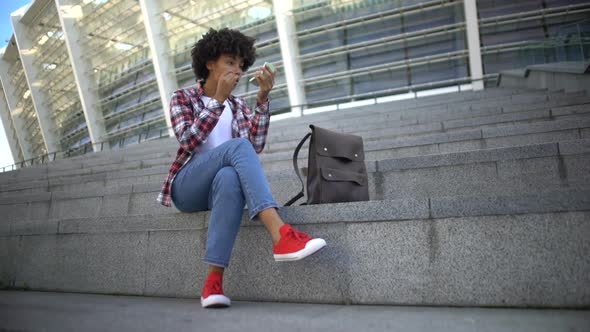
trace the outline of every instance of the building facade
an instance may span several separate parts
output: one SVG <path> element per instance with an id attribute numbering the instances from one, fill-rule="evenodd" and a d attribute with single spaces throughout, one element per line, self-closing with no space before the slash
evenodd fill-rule
<path id="1" fill-rule="evenodd" d="M 171 93 L 177 89 L 195 85 L 190 56 L 191 47 L 210 28 L 231 27 L 255 38 L 258 56 L 256 65 L 271 61 L 280 70 L 272 96 L 272 113 L 295 116 L 314 108 L 435 88 L 460 86 L 469 89 L 480 89 L 493 82 L 499 71 L 539 63 L 562 61 L 581 61 L 590 59 L 590 1 L 564 0 L 430 0 L 235 0 L 217 1 L 183 0 L 35 0 L 10 16 L 14 33 L 6 48 L 0 51 L 0 112 L 15 162 L 36 163 L 50 159 L 108 149 L 117 149 L 140 142 L 171 135 L 170 122 L 167 110 Z M 258 89 L 247 81 L 255 70 L 251 68 L 234 92 L 252 102 Z"/>

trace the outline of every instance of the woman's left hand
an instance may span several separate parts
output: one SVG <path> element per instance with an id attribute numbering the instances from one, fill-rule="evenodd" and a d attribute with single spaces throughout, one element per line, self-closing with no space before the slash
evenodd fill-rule
<path id="1" fill-rule="evenodd" d="M 269 94 L 274 85 L 275 81 L 275 76 L 278 70 L 276 70 L 273 73 L 268 66 L 261 66 L 254 76 L 259 86 L 258 96 L 257 101 L 262 103 L 266 102 Z"/>

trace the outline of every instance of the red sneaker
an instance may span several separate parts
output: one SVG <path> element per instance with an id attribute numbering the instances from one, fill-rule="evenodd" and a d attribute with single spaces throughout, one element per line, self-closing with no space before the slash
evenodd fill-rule
<path id="1" fill-rule="evenodd" d="M 201 302 L 203 308 L 216 308 L 229 307 L 231 303 L 230 299 L 224 295 L 222 285 L 222 274 L 219 272 L 213 272 L 209 274 L 206 280 L 202 291 Z"/>
<path id="2" fill-rule="evenodd" d="M 299 232 L 293 228 L 287 223 L 280 228 L 281 237 L 277 245 L 273 247 L 275 261 L 294 261 L 302 259 L 316 252 L 326 246 L 325 240 L 318 238 L 313 239 L 307 234 L 303 232 Z"/>

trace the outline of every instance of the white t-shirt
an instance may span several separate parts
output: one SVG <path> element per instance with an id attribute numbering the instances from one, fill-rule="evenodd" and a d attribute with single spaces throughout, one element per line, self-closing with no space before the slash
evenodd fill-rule
<path id="1" fill-rule="evenodd" d="M 224 103 L 225 107 L 216 125 L 209 135 L 205 143 L 202 145 L 201 152 L 204 152 L 210 150 L 231 139 L 232 139 L 232 130 L 231 125 L 233 118 L 232 110 L 227 99 Z M 201 94 L 201 99 L 206 107 L 212 99 L 208 97 Z"/>

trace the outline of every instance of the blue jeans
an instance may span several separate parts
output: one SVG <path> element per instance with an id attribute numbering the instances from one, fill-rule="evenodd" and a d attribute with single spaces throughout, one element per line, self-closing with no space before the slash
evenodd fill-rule
<path id="1" fill-rule="evenodd" d="M 204 262 L 208 264 L 223 267 L 228 266 L 235 240 L 240 227 L 245 202 L 247 206 L 250 219 L 254 218 L 259 212 L 269 208 L 278 208 L 277 204 L 273 198 L 261 164 L 255 151 L 249 140 L 242 138 L 234 138 L 209 151 L 193 155 L 191 160 L 184 166 L 176 176 L 172 185 L 172 199 L 176 207 L 183 212 L 193 212 L 211 210 L 211 218 L 209 224 Z"/>

